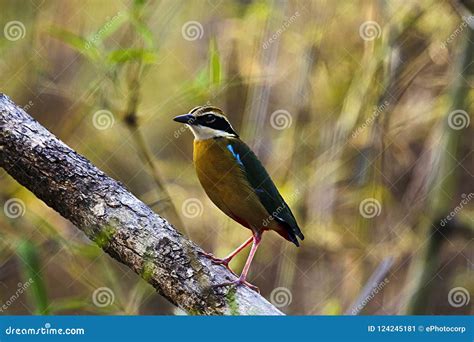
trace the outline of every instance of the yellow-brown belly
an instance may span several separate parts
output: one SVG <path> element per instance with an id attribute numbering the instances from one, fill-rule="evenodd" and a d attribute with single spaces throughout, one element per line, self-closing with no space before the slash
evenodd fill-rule
<path id="1" fill-rule="evenodd" d="M 218 207 L 227 215 L 243 225 L 257 232 L 274 227 L 264 225 L 270 215 L 261 203 L 239 165 L 230 152 L 226 147 L 227 143 L 225 138 L 218 138 L 220 139 L 194 140 L 194 162 L 197 175 L 201 184 L 209 197 L 214 203 Z"/>

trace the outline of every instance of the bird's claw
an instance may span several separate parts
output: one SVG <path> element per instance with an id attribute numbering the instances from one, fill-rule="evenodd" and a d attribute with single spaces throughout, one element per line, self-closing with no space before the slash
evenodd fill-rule
<path id="1" fill-rule="evenodd" d="M 216 257 L 211 253 L 207 253 L 202 251 L 198 251 L 198 255 L 199 254 L 205 257 L 206 257 L 212 261 L 216 264 L 223 265 L 227 266 L 229 264 L 229 260 L 225 259 L 221 259 Z"/>
<path id="2" fill-rule="evenodd" d="M 199 254 L 211 260 L 214 264 L 218 265 L 222 265 L 228 269 L 231 273 L 237 277 L 237 274 L 230 268 L 229 264 L 230 260 L 228 259 L 221 259 L 216 257 L 211 253 L 207 253 L 202 251 L 198 251 L 198 255 Z"/>
<path id="3" fill-rule="evenodd" d="M 215 287 L 236 286 L 242 285 L 246 286 L 260 294 L 260 291 L 258 287 L 251 284 L 244 279 L 240 277 L 236 280 L 220 284 L 214 285 L 212 286 Z"/>

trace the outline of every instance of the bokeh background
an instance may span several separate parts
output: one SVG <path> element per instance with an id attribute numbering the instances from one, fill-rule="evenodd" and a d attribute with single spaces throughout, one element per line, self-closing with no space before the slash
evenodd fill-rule
<path id="1" fill-rule="evenodd" d="M 468 1 L 346 1 L 166 0 L 160 1 L 2 0 L 0 19 L 0 89 L 66 143 L 124 185 L 157 212 L 172 222 L 180 232 L 219 257 L 227 254 L 248 237 L 250 232 L 224 216 L 208 199 L 199 184 L 192 165 L 192 134 L 171 118 L 198 105 L 210 104 L 223 108 L 240 135 L 258 155 L 292 208 L 306 237 L 300 249 L 272 233 L 266 234 L 252 267 L 249 280 L 260 287 L 262 294 L 286 313 L 302 315 L 323 314 L 473 314 L 474 163 L 473 158 L 473 3 Z M 103 252 L 73 226 L 0 169 L 0 314 L 185 314 L 156 294 L 151 286 Z M 247 256 L 244 252 L 230 265 L 239 273 Z"/>

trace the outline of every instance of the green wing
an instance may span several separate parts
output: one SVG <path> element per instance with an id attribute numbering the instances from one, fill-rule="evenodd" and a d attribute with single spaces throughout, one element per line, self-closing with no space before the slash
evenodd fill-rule
<path id="1" fill-rule="evenodd" d="M 303 240 L 304 237 L 298 225 L 294 216 L 265 169 L 251 149 L 243 142 L 237 138 L 230 138 L 227 147 L 244 171 L 249 182 L 263 205 L 270 215 L 271 215 L 288 231 L 289 239 L 298 246 L 299 244 L 296 236 Z"/>

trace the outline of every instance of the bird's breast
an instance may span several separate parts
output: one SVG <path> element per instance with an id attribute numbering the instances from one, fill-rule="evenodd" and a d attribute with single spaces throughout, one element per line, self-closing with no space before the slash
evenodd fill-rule
<path id="1" fill-rule="evenodd" d="M 229 148 L 228 142 L 226 138 L 220 138 L 218 139 L 195 140 L 193 156 L 196 171 L 200 182 L 210 199 L 226 214 L 243 225 L 253 229 L 260 229 L 256 227 L 263 225 L 262 222 L 268 215 L 247 179 L 239 161 Z"/>

